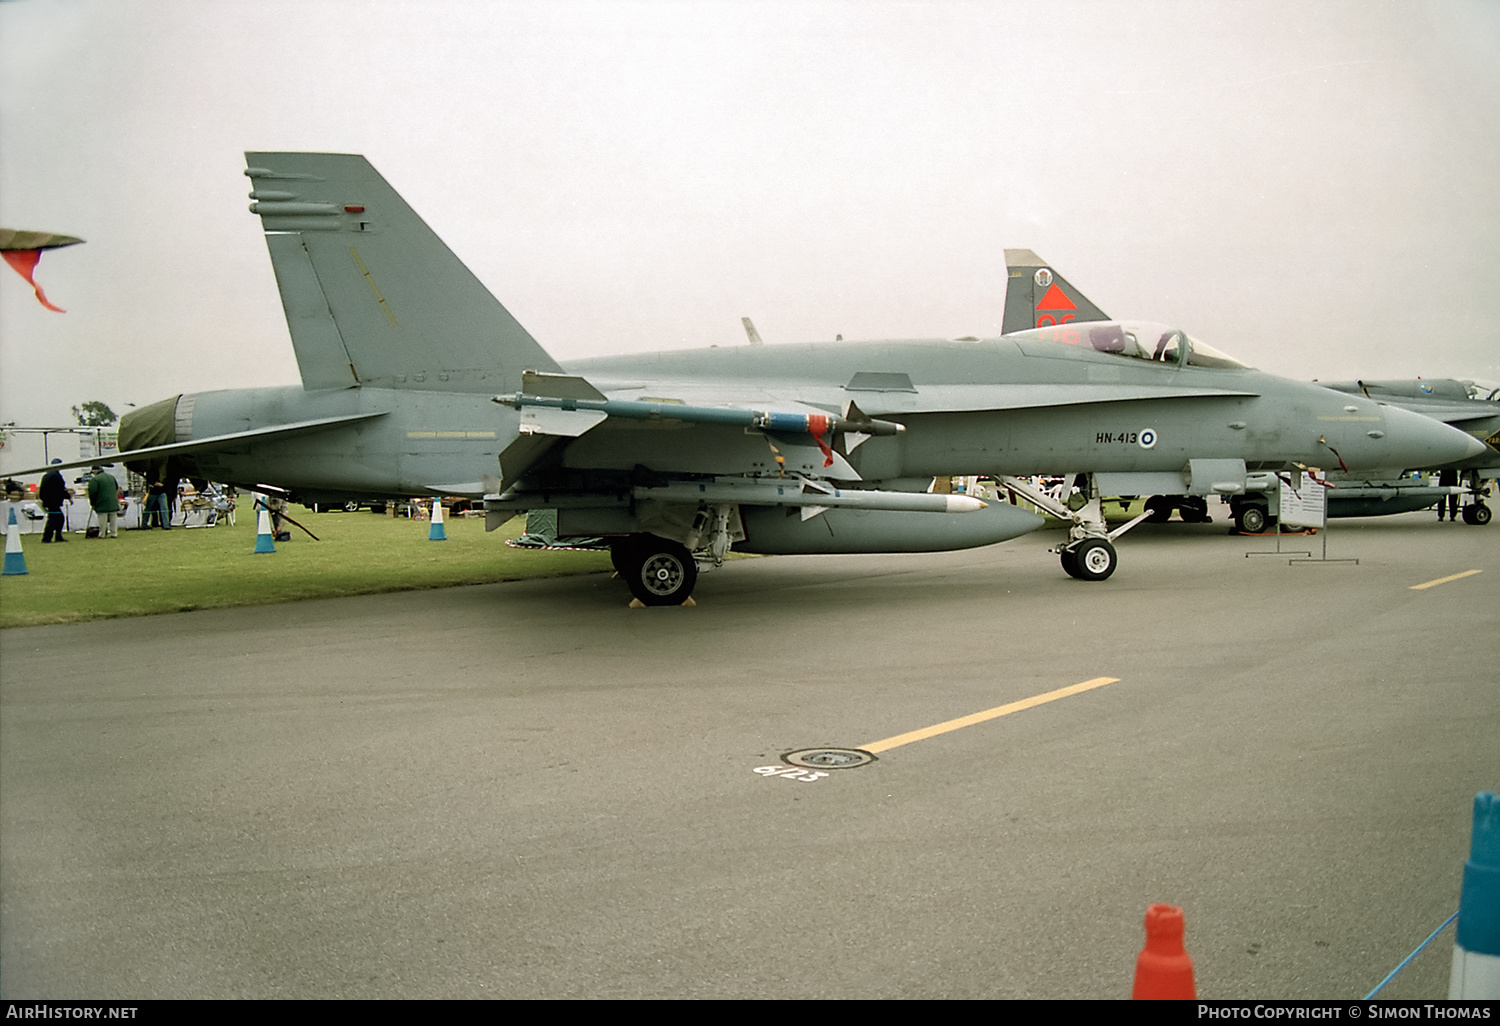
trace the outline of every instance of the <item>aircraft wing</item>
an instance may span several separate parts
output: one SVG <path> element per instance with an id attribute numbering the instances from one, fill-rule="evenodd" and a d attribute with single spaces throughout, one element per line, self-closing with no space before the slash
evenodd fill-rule
<path id="1" fill-rule="evenodd" d="M 1191 387 L 1174 384 L 1142 384 L 1115 382 L 980 384 L 914 384 L 906 374 L 871 375 L 858 373 L 844 387 L 791 384 L 785 390 L 760 385 L 752 391 L 729 384 L 706 385 L 702 382 L 602 383 L 603 392 L 588 386 L 595 398 L 626 402 L 644 402 L 732 410 L 767 410 L 801 414 L 823 414 L 848 408 L 852 402 L 867 418 L 928 413 L 999 411 L 1100 403 L 1195 397 L 1251 397 L 1260 393 L 1242 389 Z M 661 415 L 666 418 L 667 407 L 662 405 Z"/>
<path id="2" fill-rule="evenodd" d="M 860 408 L 873 417 L 929 413 L 999 411 L 1115 402 L 1204 397 L 1249 397 L 1259 393 L 1239 389 L 1195 388 L 1167 385 L 1108 383 L 1078 383 L 1074 384 L 942 385 L 924 385 L 909 392 L 891 391 L 858 395 Z"/>
<path id="3" fill-rule="evenodd" d="M 107 456 L 97 456 L 13 472 L 17 476 L 120 462 L 133 462 L 225 448 L 248 442 L 309 433 L 338 426 L 365 421 L 385 416 L 384 411 L 315 419 L 149 447 Z"/>
<path id="4" fill-rule="evenodd" d="M 955 384 L 914 387 L 906 374 L 856 375 L 845 388 L 794 384 L 783 394 L 774 386 L 738 387 L 734 384 L 609 382 L 603 391 L 580 376 L 525 373 L 521 392 L 494 396 L 492 401 L 519 410 L 522 434 L 500 454 L 501 480 L 506 488 L 565 446 L 608 424 L 610 433 L 637 428 L 728 427 L 765 435 L 776 468 L 829 480 L 855 481 L 861 479 L 845 456 L 870 437 L 903 433 L 907 425 L 885 418 L 937 413 L 999 411 L 1190 397 L 1247 397 L 1257 393 L 1243 390 L 1117 383 L 977 385 Z M 762 473 L 769 467 L 766 451 L 752 448 L 718 452 L 714 474 Z"/>

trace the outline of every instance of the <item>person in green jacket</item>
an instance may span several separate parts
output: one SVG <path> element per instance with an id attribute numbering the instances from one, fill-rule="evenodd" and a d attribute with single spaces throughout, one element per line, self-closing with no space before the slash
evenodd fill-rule
<path id="1" fill-rule="evenodd" d="M 101 537 L 117 538 L 117 516 L 120 509 L 118 484 L 114 477 L 106 472 L 101 466 L 92 467 L 93 475 L 87 485 L 87 494 L 91 507 L 98 517 Z"/>

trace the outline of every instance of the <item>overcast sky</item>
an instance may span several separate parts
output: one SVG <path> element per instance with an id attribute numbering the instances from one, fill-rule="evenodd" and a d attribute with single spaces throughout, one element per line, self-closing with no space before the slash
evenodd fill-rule
<path id="1" fill-rule="evenodd" d="M 5 0 L 0 3 L 0 225 L 81 235 L 87 244 L 44 255 L 37 278 L 66 315 L 43 310 L 17 275 L 0 267 L 0 421 L 64 425 L 72 404 L 100 398 L 119 411 L 181 392 L 299 380 L 257 217 L 247 213 L 245 149 L 362 152 L 559 361 L 592 355 L 744 342 L 739 317 L 751 315 L 767 342 L 999 333 L 1007 247 L 1034 248 L 1109 314 L 1167 320 L 1259 368 L 1302 378 L 1500 376 L 1500 4 L 1492 0 L 1191 2 L 557 2 L 425 0 Z"/>

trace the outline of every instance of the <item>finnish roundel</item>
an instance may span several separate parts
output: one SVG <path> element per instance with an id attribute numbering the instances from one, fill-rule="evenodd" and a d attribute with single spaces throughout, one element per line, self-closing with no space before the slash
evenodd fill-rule
<path id="1" fill-rule="evenodd" d="M 1052 284 L 1053 278 L 1052 272 L 1047 268 L 1040 268 L 1035 272 L 1034 279 L 1036 286 L 1044 289 L 1048 287 Z"/>
<path id="2" fill-rule="evenodd" d="M 1157 433 L 1155 429 L 1151 428 L 1145 428 L 1140 431 L 1138 437 L 1138 443 L 1142 448 L 1147 449 L 1153 448 L 1157 441 Z"/>

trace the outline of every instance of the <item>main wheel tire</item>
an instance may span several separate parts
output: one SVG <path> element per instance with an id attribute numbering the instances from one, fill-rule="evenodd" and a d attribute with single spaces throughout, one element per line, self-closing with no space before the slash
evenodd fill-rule
<path id="1" fill-rule="evenodd" d="M 1147 522 L 1154 523 L 1164 523 L 1169 520 L 1172 512 L 1172 507 L 1169 501 L 1163 496 L 1150 496 L 1144 504 L 1144 510 L 1148 513 Z"/>
<path id="2" fill-rule="evenodd" d="M 696 583 L 697 567 L 690 552 L 678 543 L 648 535 L 637 539 L 624 550 L 622 575 L 635 598 L 649 606 L 680 605 L 689 598 Z"/>
<path id="3" fill-rule="evenodd" d="M 618 575 L 624 578 L 629 570 L 628 550 L 632 540 L 628 538 L 616 538 L 611 541 L 609 552 L 612 566 Z"/>
<path id="4" fill-rule="evenodd" d="M 1090 538 L 1078 545 L 1075 551 L 1075 557 L 1078 571 L 1076 575 L 1078 579 L 1086 581 L 1102 581 L 1111 576 L 1117 565 L 1117 554 L 1112 544 L 1107 540 L 1096 538 Z"/>
<path id="5" fill-rule="evenodd" d="M 1491 511 L 1485 503 L 1476 503 L 1463 507 L 1461 515 L 1463 520 L 1467 525 L 1484 526 L 1490 522 L 1492 515 Z"/>
<path id="6" fill-rule="evenodd" d="M 1236 525 L 1242 533 L 1257 534 L 1265 530 L 1267 525 L 1267 515 L 1265 510 L 1257 506 L 1243 506 L 1236 515 Z"/>

